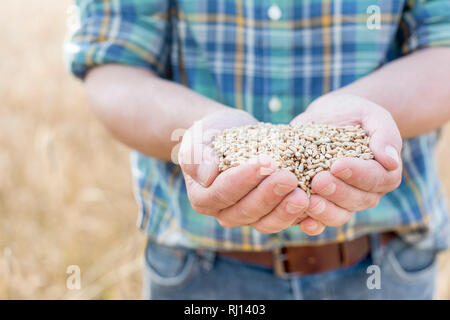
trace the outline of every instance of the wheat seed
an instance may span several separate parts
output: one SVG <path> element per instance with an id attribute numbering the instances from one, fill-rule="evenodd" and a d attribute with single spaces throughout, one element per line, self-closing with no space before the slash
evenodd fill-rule
<path id="1" fill-rule="evenodd" d="M 219 158 L 219 170 L 224 171 L 257 156 L 264 155 L 271 156 L 276 162 L 279 169 L 287 169 L 294 173 L 298 180 L 298 186 L 310 195 L 311 191 L 311 181 L 316 174 L 324 170 L 328 170 L 336 159 L 344 157 L 354 157 L 366 160 L 372 159 L 373 155 L 369 147 L 370 138 L 360 125 L 339 126 L 311 123 L 300 125 L 276 125 L 268 123 L 260 123 L 251 125 L 226 129 L 212 141 L 212 146 Z"/>

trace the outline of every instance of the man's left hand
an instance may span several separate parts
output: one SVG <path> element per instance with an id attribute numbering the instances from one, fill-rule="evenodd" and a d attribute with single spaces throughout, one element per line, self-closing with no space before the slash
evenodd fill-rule
<path id="1" fill-rule="evenodd" d="M 374 155 L 374 160 L 364 160 L 357 158 L 342 158 L 335 161 L 332 166 L 330 171 L 319 172 L 312 180 L 312 189 L 314 193 L 311 197 L 307 212 L 309 216 L 299 224 L 301 230 L 307 234 L 314 235 L 321 234 L 326 226 L 337 227 L 349 221 L 352 216 L 353 212 L 365 210 L 376 206 L 381 196 L 397 188 L 401 182 L 402 163 L 400 155 L 402 144 L 402 140 L 396 124 L 390 113 L 382 107 L 364 98 L 348 94 L 330 93 L 312 102 L 306 111 L 290 121 L 292 125 L 310 122 L 331 124 L 340 126 L 360 124 L 371 138 L 369 146 Z"/>

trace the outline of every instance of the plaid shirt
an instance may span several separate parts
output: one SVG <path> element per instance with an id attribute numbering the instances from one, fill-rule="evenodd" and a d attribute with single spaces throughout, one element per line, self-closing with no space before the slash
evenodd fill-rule
<path id="1" fill-rule="evenodd" d="M 372 72 L 387 62 L 421 48 L 450 45 L 450 1 L 356 0 L 306 0 L 300 1 L 274 0 L 77 0 L 81 24 L 65 47 L 69 67 L 76 76 L 83 78 L 88 70 L 96 65 L 118 63 L 138 66 L 152 70 L 161 76 L 183 84 L 197 92 L 231 107 L 244 109 L 261 121 L 276 123 L 287 123 L 304 110 L 313 99 L 346 85 Z M 403 180 L 399 188 L 383 197 L 377 207 L 354 215 L 348 223 L 338 228 L 327 228 L 320 236 L 310 237 L 301 232 L 298 227 L 291 227 L 276 234 L 262 234 L 249 227 L 223 229 L 214 218 L 196 213 L 191 207 L 179 166 L 148 157 L 136 151 L 132 152 L 132 169 L 140 211 L 139 225 L 147 231 L 150 239 L 165 244 L 199 248 L 247 250 L 264 250 L 286 245 L 340 241 L 372 232 L 394 229 L 398 231 L 425 230 L 442 237 L 432 240 L 434 246 L 447 246 L 447 219 L 445 202 L 436 170 L 434 150 L 439 132 L 433 132 L 413 139 L 405 140 L 402 155 L 404 163 Z M 376 15 L 378 11 L 380 28 L 376 28 Z"/>

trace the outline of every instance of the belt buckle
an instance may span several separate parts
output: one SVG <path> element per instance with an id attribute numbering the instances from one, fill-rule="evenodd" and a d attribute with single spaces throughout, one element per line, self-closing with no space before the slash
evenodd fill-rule
<path id="1" fill-rule="evenodd" d="M 283 248 L 277 248 L 273 250 L 273 267 L 275 275 L 281 278 L 285 279 L 289 278 L 290 272 L 289 274 L 286 270 L 286 265 L 285 263 L 287 259 L 286 253 L 283 252 Z"/>

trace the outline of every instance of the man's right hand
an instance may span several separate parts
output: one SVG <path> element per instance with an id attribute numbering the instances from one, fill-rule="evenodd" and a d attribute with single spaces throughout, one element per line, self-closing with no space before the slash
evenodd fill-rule
<path id="1" fill-rule="evenodd" d="M 226 128 L 237 127 L 257 123 L 256 119 L 244 111 L 233 109 L 227 109 L 212 113 L 194 124 L 184 135 L 179 152 L 179 162 L 185 178 L 188 196 L 193 207 L 198 213 L 214 216 L 223 227 L 232 227 L 248 225 L 263 233 L 274 233 L 279 232 L 301 221 L 306 215 L 305 211 L 308 207 L 309 201 L 305 192 L 297 187 L 297 179 L 294 174 L 287 170 L 278 170 L 273 159 L 265 155 L 231 168 L 219 174 L 218 159 L 214 151 L 209 145 L 213 137 Z M 312 224 L 311 230 L 304 230 L 310 235 L 320 234 L 323 230 L 318 223 L 316 230 Z"/>

